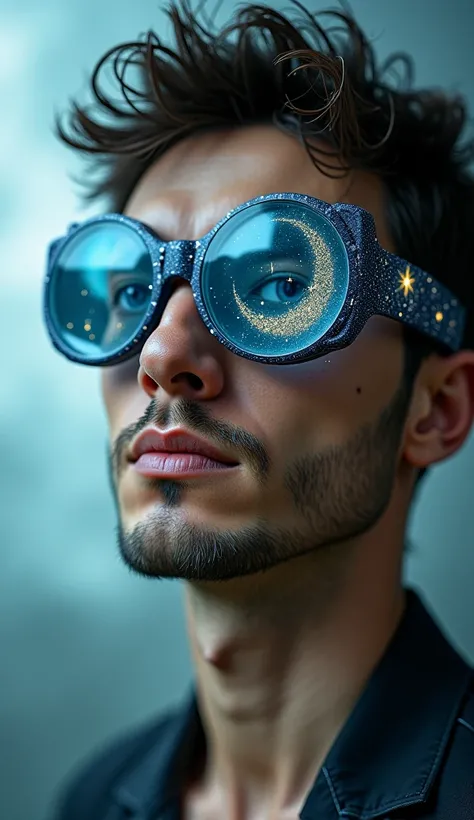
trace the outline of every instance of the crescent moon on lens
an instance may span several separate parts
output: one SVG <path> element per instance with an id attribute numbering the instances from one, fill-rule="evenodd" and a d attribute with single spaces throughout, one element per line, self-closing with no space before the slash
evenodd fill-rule
<path id="1" fill-rule="evenodd" d="M 333 294 L 334 288 L 334 265 L 329 247 L 320 234 L 312 230 L 306 225 L 298 220 L 285 217 L 280 217 L 275 221 L 287 223 L 301 232 L 314 253 L 313 279 L 305 294 L 297 305 L 288 309 L 280 316 L 266 316 L 262 313 L 253 311 L 241 298 L 236 290 L 234 281 L 232 286 L 235 300 L 242 314 L 246 318 L 250 325 L 260 332 L 275 336 L 297 335 L 309 329 L 315 321 L 321 318 Z"/>

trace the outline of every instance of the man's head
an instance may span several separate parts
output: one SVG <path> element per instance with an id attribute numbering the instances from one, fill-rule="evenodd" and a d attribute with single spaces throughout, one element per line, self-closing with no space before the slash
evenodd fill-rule
<path id="1" fill-rule="evenodd" d="M 401 542 L 409 499 L 419 471 L 457 451 L 469 433 L 474 401 L 474 352 L 467 350 L 447 357 L 391 319 L 373 316 L 351 346 L 310 362 L 280 367 L 252 362 L 228 352 L 209 332 L 198 315 L 188 283 L 176 283 L 160 322 L 135 358 L 103 370 L 103 390 L 111 431 L 110 471 L 119 520 L 120 550 L 131 567 L 146 574 L 216 581 L 252 573 L 336 543 L 350 542 L 378 527 L 389 509 L 404 509 L 398 524 Z M 174 60 L 153 34 L 145 42 L 116 49 L 121 58 L 129 51 L 142 70 L 141 98 L 115 63 L 125 100 L 133 93 L 135 107 L 111 108 L 115 121 L 98 125 L 83 111 L 72 115 L 77 137 L 62 136 L 81 150 L 99 152 L 108 170 L 91 195 L 109 194 L 111 208 L 147 224 L 163 240 L 200 238 L 233 207 L 258 196 L 282 190 L 306 194 L 331 203 L 348 201 L 373 213 L 380 245 L 428 271 L 449 286 L 469 310 L 464 346 L 474 348 L 473 279 L 469 272 L 474 245 L 470 224 L 474 215 L 474 186 L 465 168 L 471 154 L 454 149 L 464 118 L 461 102 L 434 95 L 389 91 L 376 69 L 369 46 L 351 19 L 338 15 L 349 33 L 344 45 L 336 43 L 316 19 L 306 13 L 305 32 L 273 10 L 249 6 L 230 29 L 215 35 L 201 27 L 187 8 L 171 12 L 178 44 Z M 239 463 L 239 468 L 188 481 L 147 479 L 132 470 L 126 458 L 132 439 L 148 424 L 183 427 L 223 446 Z"/>

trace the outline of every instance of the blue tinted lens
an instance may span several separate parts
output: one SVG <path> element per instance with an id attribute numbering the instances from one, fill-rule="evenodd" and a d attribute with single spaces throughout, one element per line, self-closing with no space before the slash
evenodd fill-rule
<path id="1" fill-rule="evenodd" d="M 343 241 L 334 227 L 322 214 L 301 203 L 281 200 L 257 203 L 234 214 L 214 235 L 205 253 L 202 272 L 202 296 L 212 320 L 228 340 L 246 352 L 269 357 L 290 354 L 308 347 L 322 337 L 332 326 L 344 305 L 349 283 L 349 267 L 347 254 Z"/>
<path id="2" fill-rule="evenodd" d="M 49 294 L 49 310 L 56 332 L 73 352 L 87 358 L 98 358 L 104 355 L 111 355 L 132 340 L 141 327 L 151 299 L 153 275 L 153 266 L 146 246 L 140 235 L 127 225 L 111 221 L 83 227 L 66 240 L 55 262 L 51 275 Z"/>

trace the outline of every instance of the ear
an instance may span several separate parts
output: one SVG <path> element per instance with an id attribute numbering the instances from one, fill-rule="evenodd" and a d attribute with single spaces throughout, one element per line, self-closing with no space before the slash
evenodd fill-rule
<path id="1" fill-rule="evenodd" d="M 447 357 L 433 356 L 423 363 L 415 383 L 412 399 L 405 427 L 403 454 L 406 461 L 414 467 L 423 468 L 444 460 L 459 450 L 469 434 L 474 418 L 474 350 L 463 350 Z"/>

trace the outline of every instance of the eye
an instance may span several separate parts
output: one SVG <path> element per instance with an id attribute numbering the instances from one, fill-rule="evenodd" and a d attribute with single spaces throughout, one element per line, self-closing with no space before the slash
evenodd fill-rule
<path id="1" fill-rule="evenodd" d="M 302 296 L 307 283 L 297 279 L 293 274 L 285 275 L 273 276 L 254 288 L 249 294 L 267 302 L 283 303 L 281 302 L 297 302 Z"/>
<path id="2" fill-rule="evenodd" d="M 128 312 L 137 312 L 142 311 L 150 297 L 150 290 L 148 285 L 137 283 L 130 283 L 119 288 L 114 292 L 112 300 L 113 307 Z"/>

